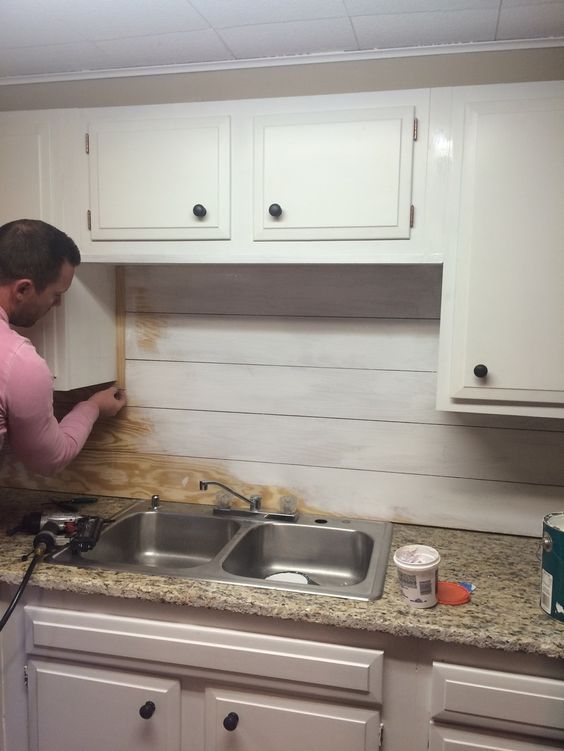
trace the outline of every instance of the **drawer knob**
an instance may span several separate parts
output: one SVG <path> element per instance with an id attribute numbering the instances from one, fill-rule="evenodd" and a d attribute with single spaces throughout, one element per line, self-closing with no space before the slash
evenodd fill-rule
<path id="1" fill-rule="evenodd" d="M 239 720 L 239 716 L 234 712 L 229 712 L 223 721 L 223 725 L 225 729 L 231 732 L 235 730 L 238 724 Z"/>
<path id="2" fill-rule="evenodd" d="M 193 208 L 193 213 L 196 217 L 201 219 L 205 217 L 207 213 L 207 212 L 206 208 L 202 205 L 200 204 L 196 204 Z"/>
<path id="3" fill-rule="evenodd" d="M 271 216 L 277 218 L 281 216 L 282 214 L 282 209 L 280 205 L 276 203 L 272 203 L 269 207 L 268 211 Z"/>
<path id="4" fill-rule="evenodd" d="M 477 364 L 474 368 L 473 370 L 474 374 L 477 378 L 482 378 L 486 377 L 488 373 L 488 369 L 486 365 L 482 364 Z"/>
<path id="5" fill-rule="evenodd" d="M 151 701 L 144 702 L 146 703 L 139 708 L 139 713 L 142 718 L 146 720 L 150 719 L 155 712 L 156 708 L 155 704 Z"/>

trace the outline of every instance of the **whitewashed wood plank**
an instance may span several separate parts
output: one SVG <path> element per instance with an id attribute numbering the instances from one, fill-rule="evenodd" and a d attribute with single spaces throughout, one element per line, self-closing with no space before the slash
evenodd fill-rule
<path id="1" fill-rule="evenodd" d="M 186 363 L 163 361 L 128 360 L 126 366 L 128 398 L 130 406 L 219 411 L 408 422 L 450 425 L 469 425 L 518 429 L 531 429 L 564 432 L 562 421 L 512 417 L 461 414 L 435 410 L 436 374 L 424 372 L 333 368 L 287 367 L 213 363 Z"/>
<path id="2" fill-rule="evenodd" d="M 197 314 L 370 317 L 415 318 L 439 318 L 442 267 L 422 265 L 386 265 L 370 266 L 354 265 L 332 266 L 308 265 L 222 265 L 160 266 L 139 265 L 126 268 L 126 308 L 128 312 L 151 312 Z"/>
<path id="3" fill-rule="evenodd" d="M 121 419 L 97 426 L 90 439 L 90 447 L 192 457 L 294 464 L 352 469 L 367 469 L 379 471 L 555 485 L 564 485 L 564 434 L 553 432 L 492 429 L 336 419 L 241 414 L 129 407 Z"/>
<path id="4" fill-rule="evenodd" d="M 128 401 L 131 406 L 199 410 L 347 418 L 365 420 L 385 420 L 419 422 L 436 422 L 449 413 L 438 413 L 434 407 L 436 384 L 435 374 L 428 373 L 322 368 L 300 368 L 288 367 L 147 361 L 126 361 L 126 376 Z"/>
<path id="5" fill-rule="evenodd" d="M 394 370 L 436 371 L 439 323 L 435 320 L 399 319 L 382 319 L 221 316 L 199 316 L 131 313 L 126 316 L 126 358 L 132 359 L 169 360 L 192 362 L 213 362 L 349 368 L 376 368 Z"/>

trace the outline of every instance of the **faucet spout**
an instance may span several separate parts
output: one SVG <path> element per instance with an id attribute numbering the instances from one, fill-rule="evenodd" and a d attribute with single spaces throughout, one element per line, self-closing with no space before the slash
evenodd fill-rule
<path id="1" fill-rule="evenodd" d="M 248 498 L 222 483 L 215 481 L 204 481 L 200 480 L 199 487 L 201 491 L 207 491 L 209 485 L 217 486 L 225 490 L 241 500 L 248 503 L 251 511 L 260 511 L 262 498 L 260 495 L 250 495 Z"/>

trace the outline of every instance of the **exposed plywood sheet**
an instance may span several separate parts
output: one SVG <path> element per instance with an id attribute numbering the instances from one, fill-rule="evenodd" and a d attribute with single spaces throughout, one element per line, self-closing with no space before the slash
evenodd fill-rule
<path id="1" fill-rule="evenodd" d="M 54 490 L 146 499 L 148 503 L 152 494 L 159 493 L 165 501 L 214 503 L 214 493 L 199 493 L 199 479 L 214 479 L 231 485 L 244 493 L 261 492 L 265 506 L 275 508 L 281 495 L 294 494 L 302 512 L 327 513 L 383 519 L 401 522 L 537 536 L 541 536 L 543 516 L 558 507 L 562 497 L 562 488 L 557 487 L 378 472 L 283 465 L 181 458 L 177 457 L 92 451 L 87 448 L 58 478 L 42 478 L 28 473 L 18 464 L 3 465 L 0 480 L 4 486 Z"/>

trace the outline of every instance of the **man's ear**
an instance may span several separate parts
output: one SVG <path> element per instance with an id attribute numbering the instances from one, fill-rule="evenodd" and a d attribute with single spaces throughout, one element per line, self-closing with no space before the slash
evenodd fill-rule
<path id="1" fill-rule="evenodd" d="M 34 282 L 30 279 L 23 278 L 25 279 L 20 279 L 14 282 L 12 290 L 14 295 L 18 300 L 22 300 L 28 297 L 35 289 Z"/>

